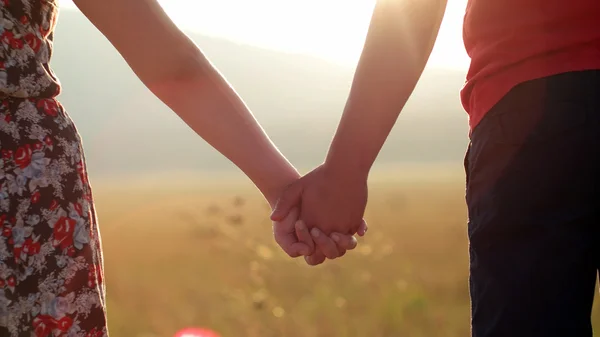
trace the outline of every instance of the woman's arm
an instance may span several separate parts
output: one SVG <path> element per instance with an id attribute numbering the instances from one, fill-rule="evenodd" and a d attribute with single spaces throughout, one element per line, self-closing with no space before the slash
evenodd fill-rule
<path id="1" fill-rule="evenodd" d="M 193 42 L 175 26 L 155 0 L 75 0 L 76 5 L 116 48 L 142 82 L 161 100 L 183 119 L 191 128 L 211 145 L 235 164 L 254 182 L 272 206 L 286 186 L 299 178 L 299 174 L 272 143 L 244 103 L 234 90 L 212 65 Z"/>

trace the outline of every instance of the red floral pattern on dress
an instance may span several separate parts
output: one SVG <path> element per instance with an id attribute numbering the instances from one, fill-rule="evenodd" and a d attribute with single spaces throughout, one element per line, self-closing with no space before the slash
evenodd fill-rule
<path id="1" fill-rule="evenodd" d="M 40 337 L 107 337 L 103 262 L 91 188 L 88 180 L 80 137 L 72 121 L 55 97 L 60 93 L 60 86 L 49 66 L 53 33 L 57 15 L 55 0 L 0 0 L 0 336 L 15 337 L 31 336 Z"/>
<path id="2" fill-rule="evenodd" d="M 57 96 L 60 92 L 60 83 L 49 66 L 52 53 L 53 31 L 56 23 L 57 13 L 57 6 L 54 0 L 6 0 L 0 2 L 0 43 L 2 47 L 0 51 L 0 93 L 11 97 L 24 98 L 51 98 Z M 47 103 L 45 100 L 41 104 Z"/>

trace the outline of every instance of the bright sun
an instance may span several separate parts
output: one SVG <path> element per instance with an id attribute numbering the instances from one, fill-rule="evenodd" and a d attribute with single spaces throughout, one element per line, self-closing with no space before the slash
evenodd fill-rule
<path id="1" fill-rule="evenodd" d="M 364 38 L 373 4 L 371 0 L 248 0 L 193 0 L 160 0 L 163 7 L 177 23 L 205 33 L 239 40 L 249 43 L 291 52 L 310 53 L 344 62 L 353 60 L 360 52 L 361 42 Z"/>
<path id="2" fill-rule="evenodd" d="M 339 63 L 354 65 L 358 60 L 375 0 L 193 0 L 158 0 L 165 10 L 177 24 L 184 28 L 215 36 L 223 37 L 247 43 L 289 52 L 306 53 L 326 58 Z M 462 44 L 462 20 L 467 0 L 449 0 L 445 18 L 429 65 L 440 67 L 467 68 L 469 61 Z"/>

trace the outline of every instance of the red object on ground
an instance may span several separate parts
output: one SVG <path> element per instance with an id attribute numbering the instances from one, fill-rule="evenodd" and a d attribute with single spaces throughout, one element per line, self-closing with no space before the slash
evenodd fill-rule
<path id="1" fill-rule="evenodd" d="M 199 328 L 188 328 L 186 329 L 180 330 L 180 331 L 176 333 L 174 337 L 221 337 L 215 332 L 210 330 Z"/>

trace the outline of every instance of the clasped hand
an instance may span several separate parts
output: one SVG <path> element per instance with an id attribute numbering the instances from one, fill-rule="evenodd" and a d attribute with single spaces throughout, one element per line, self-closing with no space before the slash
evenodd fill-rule
<path id="1" fill-rule="evenodd" d="M 357 241 L 354 235 L 364 236 L 367 230 L 367 225 L 363 218 L 367 200 L 368 191 L 366 177 L 358 179 L 354 177 L 350 179 L 340 174 L 336 174 L 323 164 L 287 187 L 280 197 L 271 215 L 273 226 L 274 238 L 281 248 L 291 257 L 303 256 L 309 265 L 319 265 L 327 259 L 333 259 L 343 256 L 347 250 L 353 250 L 357 245 Z"/>

